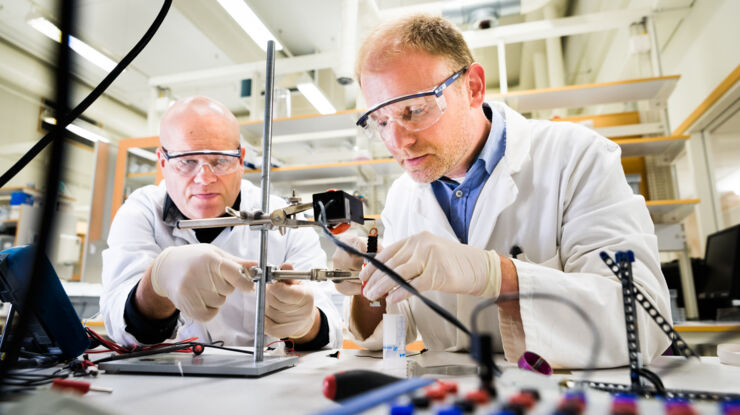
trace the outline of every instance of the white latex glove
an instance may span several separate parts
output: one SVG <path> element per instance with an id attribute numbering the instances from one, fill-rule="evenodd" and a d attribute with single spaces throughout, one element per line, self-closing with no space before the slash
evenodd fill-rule
<path id="1" fill-rule="evenodd" d="M 466 245 L 437 236 L 428 232 L 422 232 L 395 243 L 385 249 L 375 257 L 392 269 L 419 291 L 431 290 L 486 297 L 496 297 L 500 294 L 501 280 L 501 268 L 499 255 L 493 250 L 488 251 Z M 387 275 L 369 263 L 360 273 L 360 279 L 367 282 L 363 292 L 364 296 L 371 300 L 379 299 L 388 293 L 387 302 L 396 303 L 413 295 L 401 288 Z"/>
<path id="2" fill-rule="evenodd" d="M 194 244 L 166 248 L 154 261 L 151 272 L 151 282 L 154 290 L 158 295 L 166 297 L 185 315 L 197 321 L 207 321 L 215 317 L 220 306 L 224 304 L 226 297 L 237 288 L 246 292 L 254 291 L 254 285 L 249 276 L 242 273 L 242 266 L 251 267 L 257 265 L 256 262 L 243 260 L 209 244 Z"/>
<path id="3" fill-rule="evenodd" d="M 302 282 L 279 281 L 267 285 L 265 300 L 265 333 L 275 338 L 300 338 L 308 334 L 314 323 L 318 310 L 314 306 L 314 298 L 312 290 Z M 280 269 L 293 269 L 289 264 L 283 264 Z"/>
<path id="4" fill-rule="evenodd" d="M 342 249 L 337 247 L 332 257 L 333 266 L 335 270 L 357 271 L 361 270 L 365 259 L 356 255 L 351 255 Z M 360 295 L 362 286 L 360 280 L 349 280 L 340 282 L 335 284 L 337 291 L 346 296 Z M 342 236 L 338 238 L 343 242 L 362 252 L 367 252 L 367 238 L 352 236 Z M 378 250 L 382 248 L 379 245 Z"/>

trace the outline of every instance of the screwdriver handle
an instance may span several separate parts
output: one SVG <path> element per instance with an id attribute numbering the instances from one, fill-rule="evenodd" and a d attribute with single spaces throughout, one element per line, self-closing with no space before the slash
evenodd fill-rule
<path id="1" fill-rule="evenodd" d="M 85 394 L 89 391 L 96 391 L 101 392 L 112 393 L 113 389 L 112 388 L 96 386 L 91 385 L 90 382 L 71 380 L 72 379 L 55 378 L 52 383 L 52 389 L 61 390 L 66 390 L 75 392 L 81 394 Z"/>

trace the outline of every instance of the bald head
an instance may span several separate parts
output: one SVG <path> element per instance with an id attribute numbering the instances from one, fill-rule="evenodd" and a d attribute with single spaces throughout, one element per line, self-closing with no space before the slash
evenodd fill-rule
<path id="1" fill-rule="evenodd" d="M 160 146 L 169 153 L 186 153 L 206 150 L 233 152 L 240 147 L 239 125 L 233 114 L 223 104 L 205 97 L 197 96 L 179 100 L 170 107 L 163 116 L 160 127 Z M 190 161 L 200 163 L 193 175 L 181 174 L 173 165 L 178 159 L 168 162 L 163 151 L 157 150 L 158 162 L 165 180 L 165 185 L 170 198 L 185 216 L 192 219 L 216 217 L 222 214 L 227 206 L 233 206 L 240 191 L 242 169 L 238 169 L 231 173 L 216 174 L 211 164 L 212 156 L 194 155 L 187 156 Z M 242 147 L 238 163 L 241 165 L 245 153 Z"/>
<path id="2" fill-rule="evenodd" d="M 236 119 L 229 109 L 219 102 L 203 96 L 195 96 L 178 100 L 163 115 L 160 126 L 160 142 L 161 146 L 171 151 L 181 151 L 181 146 L 186 142 L 203 148 L 216 149 L 235 149 L 239 144 L 239 126 Z"/>

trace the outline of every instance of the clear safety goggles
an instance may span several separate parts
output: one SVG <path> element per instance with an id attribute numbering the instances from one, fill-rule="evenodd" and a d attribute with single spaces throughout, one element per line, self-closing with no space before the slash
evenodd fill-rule
<path id="1" fill-rule="evenodd" d="M 363 128 L 367 135 L 372 138 L 377 137 L 385 140 L 390 137 L 390 122 L 394 122 L 411 132 L 421 131 L 430 127 L 438 121 L 446 109 L 446 101 L 442 92 L 466 72 L 469 66 L 465 66 L 430 91 L 420 92 L 390 99 L 380 103 L 371 108 L 360 117 L 356 125 Z"/>
<path id="2" fill-rule="evenodd" d="M 182 176 L 189 177 L 195 176 L 200 170 L 201 166 L 208 165 L 213 173 L 217 175 L 224 175 L 233 173 L 241 169 L 241 148 L 239 147 L 235 150 L 200 150 L 181 152 L 169 152 L 162 146 L 162 154 L 169 164 L 173 167 L 176 172 Z"/>

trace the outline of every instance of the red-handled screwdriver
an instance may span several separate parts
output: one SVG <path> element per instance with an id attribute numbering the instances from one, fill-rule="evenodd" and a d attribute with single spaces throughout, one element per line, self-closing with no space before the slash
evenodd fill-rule
<path id="1" fill-rule="evenodd" d="M 94 386 L 89 382 L 72 380 L 70 379 L 58 378 L 54 379 L 51 387 L 52 389 L 72 391 L 81 394 L 85 394 L 89 391 L 93 391 L 110 393 L 114 392 L 112 388 L 104 387 Z"/>

